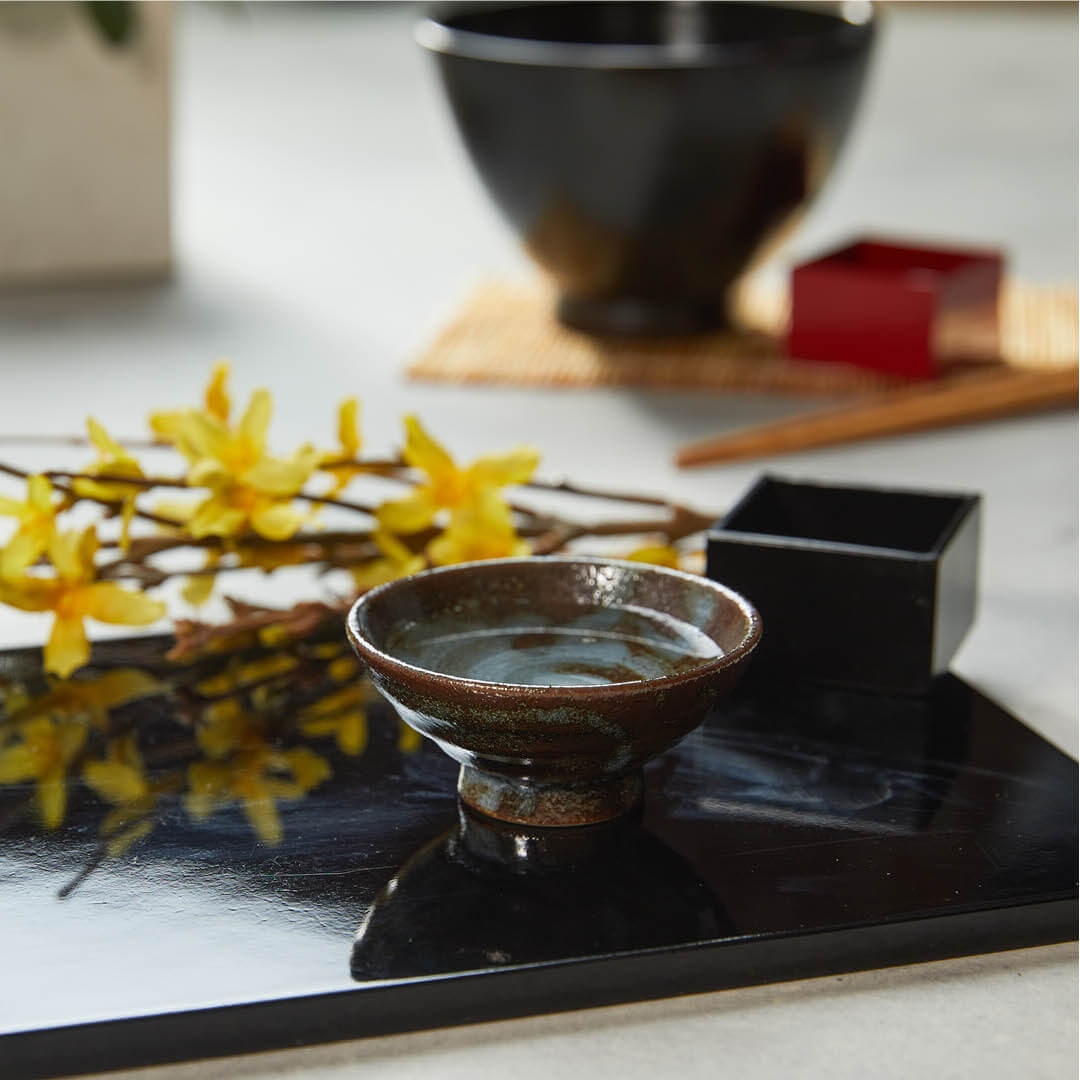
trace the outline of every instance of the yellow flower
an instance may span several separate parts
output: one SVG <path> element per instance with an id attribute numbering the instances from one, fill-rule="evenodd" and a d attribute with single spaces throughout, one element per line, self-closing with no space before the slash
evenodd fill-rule
<path id="1" fill-rule="evenodd" d="M 218 697 L 288 674 L 298 665 L 299 661 L 294 657 L 286 653 L 277 653 L 266 657 L 244 663 L 235 658 L 231 660 L 224 671 L 200 681 L 196 686 L 197 691 L 206 697 Z"/>
<path id="2" fill-rule="evenodd" d="M 362 446 L 358 425 L 359 401 L 353 397 L 344 400 L 339 407 L 338 418 L 338 438 L 342 448 L 343 456 L 356 457 Z"/>
<path id="3" fill-rule="evenodd" d="M 680 553 L 674 547 L 667 545 L 642 546 L 624 557 L 629 561 L 636 561 L 676 569 L 680 569 Z"/>
<path id="4" fill-rule="evenodd" d="M 67 774 L 70 764 L 82 749 L 87 736 L 86 725 L 70 720 L 57 720 L 51 717 L 35 717 L 17 725 L 17 736 L 0 749 L 0 784 L 36 781 L 36 798 L 43 822 L 49 828 L 55 828 L 63 822 L 67 799 Z"/>
<path id="5" fill-rule="evenodd" d="M 144 671 L 130 668 L 111 670 L 94 679 L 66 681 L 51 679 L 48 693 L 26 701 L 8 716 L 22 736 L 22 742 L 8 748 L 12 753 L 0 750 L 0 775 L 21 774 L 21 780 L 42 774 L 37 797 L 46 824 L 57 825 L 62 819 L 67 796 L 61 779 L 66 777 L 69 762 L 82 747 L 90 726 L 105 727 L 109 708 L 164 691 L 163 685 Z M 151 825 L 137 820 L 146 817 L 154 806 L 133 735 L 111 741 L 104 760 L 86 763 L 83 772 L 84 781 L 105 800 L 126 808 L 123 821 L 112 811 L 101 827 L 109 854 L 115 854 L 149 831 Z M 30 754 L 34 754 L 34 768 L 30 769 Z"/>
<path id="6" fill-rule="evenodd" d="M 410 550 L 397 538 L 383 528 L 377 527 L 373 534 L 373 539 L 383 555 L 367 563 L 351 568 L 350 572 L 358 591 L 365 591 L 377 585 L 411 575 L 424 569 L 427 564 L 425 557 Z"/>
<path id="7" fill-rule="evenodd" d="M 163 693 L 166 686 L 145 672 L 135 668 L 117 668 L 92 679 L 49 679 L 50 689 L 43 695 L 25 701 L 20 709 L 10 712 L 13 719 L 20 720 L 43 716 L 83 720 L 94 727 L 106 728 L 109 709 L 143 698 Z"/>
<path id="8" fill-rule="evenodd" d="M 305 735 L 316 737 L 333 735 L 340 750 L 347 755 L 358 756 L 366 747 L 368 735 L 367 716 L 367 706 L 380 699 L 370 681 L 363 679 L 352 683 L 305 708 L 301 714 L 299 729 Z"/>
<path id="9" fill-rule="evenodd" d="M 110 772 L 98 772 L 96 784 L 84 770 L 84 779 L 106 801 L 114 806 L 101 820 L 99 831 L 107 855 L 114 857 L 121 855 L 137 841 L 151 832 L 156 824 L 153 814 L 161 797 L 167 794 L 178 794 L 184 787 L 183 771 L 175 771 L 149 780 L 145 775 L 140 757 L 132 735 L 117 741 L 124 744 L 115 748 L 110 744 L 109 756 L 105 762 L 97 763 L 110 768 Z M 131 772 L 123 772 L 123 766 L 130 766 Z M 114 761 L 119 768 L 112 768 Z"/>
<path id="10" fill-rule="evenodd" d="M 109 740 L 104 759 L 89 761 L 83 766 L 83 780 L 105 801 L 114 805 L 131 804 L 143 799 L 149 792 L 150 787 L 134 733 Z"/>
<path id="11" fill-rule="evenodd" d="M 377 514 L 380 526 L 394 533 L 409 533 L 418 531 L 431 525 L 440 509 L 454 510 L 468 506 L 483 495 L 496 494 L 504 486 L 525 483 L 531 478 L 539 459 L 538 451 L 528 447 L 518 447 L 505 454 L 484 456 L 464 468 L 458 466 L 448 452 L 427 433 L 414 415 L 405 417 L 406 439 L 403 454 L 405 462 L 427 474 L 427 482 L 418 486 L 406 497 L 383 504 Z"/>
<path id="12" fill-rule="evenodd" d="M 330 662 L 327 667 L 327 673 L 332 681 L 342 684 L 348 682 L 359 673 L 359 663 L 350 656 L 340 656 Z"/>
<path id="13" fill-rule="evenodd" d="M 188 577 L 181 591 L 181 595 L 184 601 L 194 607 L 200 607 L 208 601 L 214 589 L 216 577 L 214 573 L 207 572 L 202 574 L 195 574 Z M 221 552 L 210 550 L 205 553 L 204 562 L 204 568 L 208 571 L 216 569 L 221 561 Z"/>
<path id="14" fill-rule="evenodd" d="M 156 802 L 151 793 L 143 798 L 133 803 L 120 806 L 110 811 L 102 820 L 99 831 L 104 842 L 106 854 L 112 857 L 118 857 L 126 851 L 138 840 L 149 834 L 155 825 L 151 815 Z"/>
<path id="15" fill-rule="evenodd" d="M 84 472 L 91 475 L 104 474 L 139 479 L 145 475 L 136 459 L 109 435 L 102 425 L 90 416 L 87 420 L 88 435 L 99 454 L 96 462 L 84 468 Z M 91 480 L 74 480 L 71 485 L 77 495 L 87 498 L 99 499 L 122 503 L 122 528 L 120 542 L 121 551 L 127 553 L 130 542 L 130 524 L 136 509 L 136 496 L 142 490 L 142 486 L 115 482 L 99 482 Z"/>
<path id="16" fill-rule="evenodd" d="M 345 652 L 345 647 L 342 643 L 334 642 L 322 642 L 308 646 L 307 652 L 314 658 L 324 660 L 332 660 L 336 657 L 342 656 Z"/>
<path id="17" fill-rule="evenodd" d="M 362 445 L 358 424 L 359 403 L 355 397 L 343 401 L 339 407 L 337 428 L 340 452 L 331 452 L 326 455 L 327 459 L 355 458 L 359 455 Z M 362 465 L 339 465 L 324 469 L 336 480 L 329 493 L 331 497 L 341 492 L 348 484 L 354 476 L 365 471 Z"/>
<path id="18" fill-rule="evenodd" d="M 253 740 L 262 743 L 263 721 L 245 712 L 240 703 L 234 698 L 211 703 L 204 709 L 196 734 L 196 739 L 201 749 L 209 756 L 216 759 L 227 757 L 233 750 Z"/>
<path id="19" fill-rule="evenodd" d="M 164 604 L 110 582 L 95 582 L 94 558 L 99 544 L 92 525 L 81 533 L 56 533 L 50 542 L 48 552 L 57 574 L 50 578 L 25 576 L 17 581 L 0 581 L 0 601 L 27 611 L 53 611 L 55 616 L 51 632 L 44 650 L 44 666 L 46 671 L 66 677 L 88 660 L 90 650 L 83 623 L 87 616 L 106 623 L 129 625 L 149 624 L 164 616 L 166 609 Z"/>
<path id="20" fill-rule="evenodd" d="M 399 735 L 397 743 L 398 750 L 403 753 L 414 753 L 420 749 L 424 738 L 419 733 L 399 718 Z"/>
<path id="21" fill-rule="evenodd" d="M 204 402 L 206 411 L 224 423 L 228 422 L 231 406 L 227 388 L 228 379 L 230 374 L 230 368 L 227 362 L 219 362 L 212 370 L 211 378 L 204 393 Z"/>
<path id="22" fill-rule="evenodd" d="M 267 648 L 277 648 L 285 645 L 294 639 L 296 635 L 289 627 L 280 623 L 270 623 L 259 628 L 255 636 L 257 643 Z"/>
<path id="23" fill-rule="evenodd" d="M 21 712 L 31 699 L 23 683 L 0 675 L 0 724 L 4 723 L 4 718 L 9 718 Z"/>
<path id="24" fill-rule="evenodd" d="M 260 839 L 270 846 L 281 842 L 283 831 L 276 800 L 300 798 L 331 775 L 329 763 L 305 746 L 280 751 L 266 743 L 257 722 L 242 712 L 236 702 L 221 702 L 209 710 L 210 718 L 199 732 L 199 743 L 211 755 L 209 759 L 188 766 L 188 792 L 184 804 L 194 820 L 203 821 L 222 806 L 238 801 Z"/>
<path id="25" fill-rule="evenodd" d="M 428 545 L 428 552 L 433 562 L 438 565 L 514 556 L 527 555 L 530 550 L 529 544 L 517 536 L 510 509 L 493 489 L 482 492 L 470 503 L 455 511 L 446 530 Z"/>
<path id="26" fill-rule="evenodd" d="M 231 407 L 227 389 L 230 368 L 227 362 L 220 362 L 213 368 L 210 380 L 204 393 L 204 409 L 208 415 L 224 423 L 228 422 Z M 180 428 L 190 413 L 197 410 L 185 408 L 177 410 L 161 410 L 150 414 L 150 426 L 157 438 L 174 444 Z"/>
<path id="27" fill-rule="evenodd" d="M 55 515 L 60 506 L 53 503 L 53 488 L 49 480 L 41 475 L 33 475 L 27 479 L 27 500 L 23 502 L 0 496 L 0 516 L 15 516 L 19 522 L 17 529 L 8 542 L 0 551 L 0 578 L 13 578 L 18 576 L 44 553 L 55 532 Z"/>
<path id="28" fill-rule="evenodd" d="M 272 399 L 266 390 L 257 390 L 237 427 L 233 429 L 212 414 L 189 410 L 175 428 L 176 445 L 191 463 L 186 479 L 191 486 L 209 488 L 211 494 L 200 503 L 186 508 L 168 507 L 168 513 L 180 512 L 190 534 L 197 539 L 211 535 L 236 536 L 249 527 L 261 536 L 273 540 L 285 540 L 296 533 L 305 516 L 291 501 L 310 477 L 321 455 L 311 447 L 303 447 L 289 459 L 274 458 L 266 453 L 266 436 L 272 411 Z"/>

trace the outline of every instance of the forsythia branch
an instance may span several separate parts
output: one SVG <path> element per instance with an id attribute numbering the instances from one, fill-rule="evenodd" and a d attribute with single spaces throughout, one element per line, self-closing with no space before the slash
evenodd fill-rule
<path id="1" fill-rule="evenodd" d="M 639 557 L 678 564 L 676 545 L 707 527 L 718 515 L 702 513 L 660 497 L 535 478 L 539 452 L 520 446 L 461 465 L 413 416 L 405 417 L 405 439 L 399 455 L 364 458 L 355 398 L 339 406 L 334 450 L 318 450 L 308 443 L 286 457 L 272 454 L 266 441 L 273 405 L 268 391 L 256 390 L 242 413 L 234 418 L 226 364 L 217 365 L 200 404 L 150 415 L 153 438 L 115 440 L 96 419 L 87 419 L 87 436 L 36 436 L 23 442 L 93 448 L 97 459 L 79 469 L 58 466 L 38 473 L 1 461 L 0 472 L 27 483 L 24 501 L 0 496 L 0 514 L 16 518 L 16 527 L 0 550 L 0 601 L 32 611 L 52 610 L 64 635 L 76 634 L 75 647 L 48 646 L 45 663 L 63 664 L 63 675 L 85 655 L 82 618 L 137 624 L 150 623 L 164 607 L 140 595 L 178 577 L 186 579 L 184 598 L 194 605 L 206 600 L 220 576 L 254 568 L 269 573 L 290 565 L 351 573 L 354 590 L 339 603 L 305 602 L 286 609 L 250 607 L 231 600 L 232 618 L 221 626 L 185 618 L 174 619 L 175 658 L 228 648 L 229 642 L 268 632 L 299 637 L 342 615 L 352 597 L 372 586 L 435 565 L 523 554 L 550 554 L 586 540 L 641 536 L 651 538 Z M 591 521 L 550 511 L 551 498 L 601 500 L 656 509 L 655 516 Z M 377 503 L 346 497 L 346 487 L 360 476 L 393 482 L 398 495 Z M 79 534 L 63 531 L 62 519 L 78 504 L 99 508 L 99 523 L 119 522 L 99 538 L 96 524 Z M 132 453 L 137 449 L 173 450 L 184 467 L 177 472 L 145 472 Z M 362 515 L 361 528 L 318 528 L 313 506 Z M 201 552 L 202 565 L 175 566 L 173 552 Z M 158 527 L 157 534 L 130 535 L 132 522 Z M 530 505 L 529 493 L 546 496 L 544 510 Z M 187 502 L 168 502 L 172 491 L 188 492 Z M 127 581 L 136 591 L 117 587 L 116 581 Z M 163 498 L 149 507 L 145 503 L 157 493 Z"/>

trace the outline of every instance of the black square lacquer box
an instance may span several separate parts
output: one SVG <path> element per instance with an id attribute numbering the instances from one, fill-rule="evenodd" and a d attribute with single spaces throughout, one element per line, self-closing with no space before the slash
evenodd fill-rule
<path id="1" fill-rule="evenodd" d="M 980 507 L 978 496 L 817 484 L 766 476 L 760 479 L 708 536 L 708 575 L 746 595 L 762 614 L 766 632 L 754 665 L 814 680 L 895 693 L 925 693 L 935 675 L 943 673 L 975 617 Z"/>

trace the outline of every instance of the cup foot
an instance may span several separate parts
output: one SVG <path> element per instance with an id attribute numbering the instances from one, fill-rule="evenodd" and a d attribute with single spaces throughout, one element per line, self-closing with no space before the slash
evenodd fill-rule
<path id="1" fill-rule="evenodd" d="M 658 337 L 691 334 L 722 329 L 730 325 L 726 306 L 721 300 L 689 299 L 658 299 L 641 297 L 593 298 L 565 295 L 559 299 L 557 310 L 559 320 L 565 325 L 588 333 L 617 337 Z"/>
<path id="2" fill-rule="evenodd" d="M 563 784 L 525 782 L 494 775 L 468 766 L 461 766 L 457 792 L 464 803 L 477 812 L 504 821 L 529 825 L 561 827 L 594 824 L 620 817 L 639 803 L 643 790 L 643 778 L 641 770 L 609 779 Z"/>

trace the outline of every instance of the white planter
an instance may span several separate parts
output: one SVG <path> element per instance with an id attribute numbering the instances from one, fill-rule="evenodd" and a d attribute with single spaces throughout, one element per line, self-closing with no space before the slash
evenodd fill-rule
<path id="1" fill-rule="evenodd" d="M 88 18 L 85 6 L 72 3 L 0 3 L 0 284 L 29 284 L 71 280 L 160 276 L 168 272 L 171 259 L 169 200 L 169 121 L 171 13 L 168 3 L 137 4 L 134 37 L 120 45 L 109 45 Z"/>

